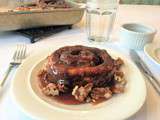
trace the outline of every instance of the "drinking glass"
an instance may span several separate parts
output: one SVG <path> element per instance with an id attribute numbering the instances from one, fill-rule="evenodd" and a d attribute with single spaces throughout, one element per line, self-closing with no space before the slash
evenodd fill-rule
<path id="1" fill-rule="evenodd" d="M 87 10 L 86 17 L 86 23 L 88 39 L 92 41 L 101 42 L 103 42 L 109 40 L 110 36 L 113 26 L 115 19 L 116 13 L 118 6 L 118 0 L 87 0 L 86 7 L 86 12 Z"/>

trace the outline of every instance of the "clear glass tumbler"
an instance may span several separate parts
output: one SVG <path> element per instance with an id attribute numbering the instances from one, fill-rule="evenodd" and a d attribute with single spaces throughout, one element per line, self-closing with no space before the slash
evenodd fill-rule
<path id="1" fill-rule="evenodd" d="M 86 14 L 86 23 L 88 38 L 89 40 L 99 42 L 104 42 L 108 40 L 109 40 L 110 35 L 112 30 L 115 19 L 116 13 L 118 6 L 118 1 L 120 0 L 87 0 L 86 9 L 87 13 Z"/>

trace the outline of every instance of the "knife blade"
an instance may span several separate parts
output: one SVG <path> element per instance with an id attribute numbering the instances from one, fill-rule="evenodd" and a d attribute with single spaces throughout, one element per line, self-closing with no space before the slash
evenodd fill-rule
<path id="1" fill-rule="evenodd" d="M 152 73 L 148 67 L 139 56 L 134 50 L 130 50 L 130 56 L 131 58 L 140 70 L 147 78 L 150 83 L 157 92 L 160 96 L 160 82 L 154 77 Z"/>

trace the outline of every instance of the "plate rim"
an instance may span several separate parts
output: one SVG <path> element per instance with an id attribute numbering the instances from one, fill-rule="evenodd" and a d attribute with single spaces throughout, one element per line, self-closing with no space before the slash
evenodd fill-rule
<path id="1" fill-rule="evenodd" d="M 160 60 L 158 63 L 158 59 L 157 61 L 155 54 L 154 56 L 150 54 L 154 54 L 153 53 L 158 46 L 159 46 L 160 49 L 160 46 L 154 43 L 148 43 L 150 44 L 146 44 L 144 47 L 144 52 L 148 57 L 148 59 L 149 57 L 151 61 L 157 65 L 160 66 Z M 149 47 L 151 47 L 154 46 L 153 49 L 152 48 L 150 52 L 147 50 L 151 48 Z"/>

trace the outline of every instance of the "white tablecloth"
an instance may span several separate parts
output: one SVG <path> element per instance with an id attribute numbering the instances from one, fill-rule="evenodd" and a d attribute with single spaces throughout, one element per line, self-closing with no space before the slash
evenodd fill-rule
<path id="1" fill-rule="evenodd" d="M 28 56 L 32 54 L 37 49 L 45 47 L 48 45 L 54 45 L 61 46 L 73 44 L 82 44 L 87 43 L 86 32 L 85 34 L 84 24 L 84 20 L 82 20 L 79 24 L 75 25 L 72 30 L 66 30 L 60 33 L 56 34 L 52 36 L 39 41 L 33 44 L 30 43 L 29 39 L 17 34 L 10 32 L 0 33 L 0 80 L 1 80 L 10 60 L 15 49 L 15 45 L 18 43 L 26 43 L 28 48 Z M 110 48 L 117 50 L 128 57 L 128 51 L 124 48 L 121 47 L 118 42 L 119 41 L 118 36 L 118 31 L 121 24 L 128 22 L 133 22 L 144 23 L 152 26 L 156 28 L 157 32 L 156 36 L 154 40 L 157 44 L 160 43 L 160 22 L 159 24 L 160 18 L 160 6 L 146 6 L 142 5 L 138 6 L 134 5 L 124 5 L 119 7 L 119 9 L 114 27 L 113 33 L 112 34 L 111 41 L 106 43 L 104 46 Z M 10 82 L 14 79 L 12 79 L 16 71 L 15 69 L 14 69 L 8 78 L 5 88 L 0 94 L 0 120 L 32 120 L 26 114 L 21 112 L 14 103 L 11 97 L 10 86 Z M 160 98 L 149 83 L 146 81 L 148 91 L 146 101 L 142 108 L 139 111 L 128 120 L 160 120 Z M 139 55 L 144 58 L 144 60 L 153 72 L 157 79 L 160 80 L 160 66 L 156 66 L 149 58 L 147 58 L 143 51 L 139 51 Z M 125 106 L 124 108 L 121 109 L 125 109 Z M 136 90 L 136 85 L 135 88 Z"/>

